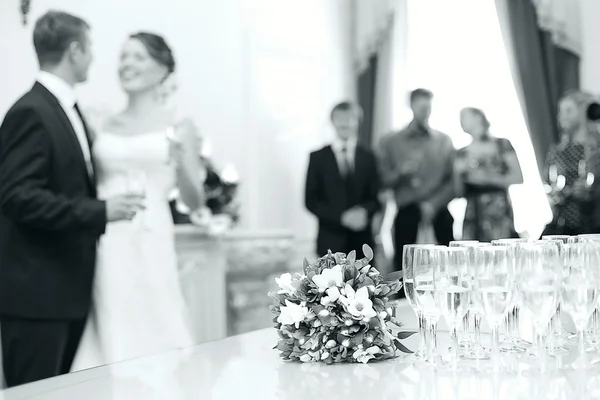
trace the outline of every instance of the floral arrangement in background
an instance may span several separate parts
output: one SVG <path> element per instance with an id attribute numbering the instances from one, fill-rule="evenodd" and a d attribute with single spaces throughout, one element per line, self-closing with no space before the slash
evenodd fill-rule
<path id="1" fill-rule="evenodd" d="M 23 25 L 27 25 L 27 21 L 28 15 L 30 11 L 30 6 L 31 0 L 21 0 L 20 3 L 20 10 L 21 12 Z"/>
<path id="2" fill-rule="evenodd" d="M 175 224 L 187 224 L 191 223 L 206 230 L 211 235 L 223 234 L 232 228 L 239 220 L 239 204 L 236 200 L 239 183 L 238 173 L 232 165 L 228 165 L 219 172 L 210 157 L 210 149 L 205 138 L 199 156 L 205 169 L 204 182 L 204 190 L 206 198 L 205 208 L 193 213 L 182 203 L 176 189 L 172 195 L 171 208 Z"/>
<path id="3" fill-rule="evenodd" d="M 399 292 L 402 286 L 399 271 L 383 277 L 370 263 L 373 257 L 373 250 L 366 245 L 362 247 L 366 258 L 357 261 L 355 250 L 348 254 L 330 252 L 312 264 L 304 259 L 304 274 L 286 273 L 275 279 L 279 287 L 279 291 L 268 293 L 274 302 L 270 309 L 275 316 L 273 320 L 279 336 L 278 344 L 274 347 L 285 361 L 322 362 L 327 364 L 347 362 L 367 363 L 372 360 L 379 361 L 396 357 L 398 352 L 411 353 L 400 341 L 411 336 L 414 332 L 401 332 L 394 336 L 389 325 L 402 326 L 393 316 L 389 298 Z"/>

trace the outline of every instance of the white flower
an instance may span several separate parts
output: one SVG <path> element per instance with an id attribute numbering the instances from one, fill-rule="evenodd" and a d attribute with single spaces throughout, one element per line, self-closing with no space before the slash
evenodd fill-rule
<path id="1" fill-rule="evenodd" d="M 282 306 L 280 309 L 280 314 L 276 320 L 283 325 L 295 325 L 298 329 L 300 322 L 303 322 L 306 317 L 309 313 L 309 311 L 304 302 L 299 305 L 291 302 L 285 299 L 286 306 Z"/>
<path id="2" fill-rule="evenodd" d="M 378 315 L 373 308 L 373 304 L 369 297 L 369 292 L 367 287 L 362 287 L 355 292 L 349 285 L 346 285 L 345 291 L 347 296 L 339 298 L 345 306 L 348 312 L 355 317 L 361 317 L 368 320 Z"/>
<path id="3" fill-rule="evenodd" d="M 314 283 L 318 286 L 320 292 L 325 292 L 328 288 L 337 287 L 341 287 L 343 284 L 342 268 L 339 264 L 330 269 L 324 269 L 321 274 L 315 275 L 312 279 Z"/>
<path id="4" fill-rule="evenodd" d="M 340 298 L 340 292 L 338 288 L 334 286 L 327 289 L 326 290 L 327 296 L 322 297 L 321 299 L 321 303 L 324 307 L 336 301 Z"/>
<path id="5" fill-rule="evenodd" d="M 353 354 L 353 358 L 357 360 L 357 361 L 365 364 L 372 359 L 375 358 L 374 354 L 378 354 L 381 353 L 381 349 L 376 346 L 372 346 L 365 350 L 361 348 L 357 349 Z"/>
<path id="6" fill-rule="evenodd" d="M 313 358 L 308 354 L 303 354 L 300 358 L 301 361 L 305 363 L 314 361 L 313 360 Z"/>
<path id="7" fill-rule="evenodd" d="M 278 279 L 276 276 L 275 280 L 276 282 L 280 288 L 280 289 L 277 294 L 294 294 L 296 291 L 292 284 L 292 275 L 289 273 L 283 273 Z"/>

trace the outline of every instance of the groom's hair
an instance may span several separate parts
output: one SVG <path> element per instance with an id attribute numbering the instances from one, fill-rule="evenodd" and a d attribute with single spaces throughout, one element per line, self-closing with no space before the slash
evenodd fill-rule
<path id="1" fill-rule="evenodd" d="M 65 53 L 73 42 L 78 42 L 85 47 L 85 33 L 89 28 L 89 24 L 80 18 L 64 12 L 56 11 L 49 11 L 37 20 L 34 28 L 33 37 L 33 42 L 40 66 L 50 65 L 50 66 L 58 64 L 63 58 Z"/>

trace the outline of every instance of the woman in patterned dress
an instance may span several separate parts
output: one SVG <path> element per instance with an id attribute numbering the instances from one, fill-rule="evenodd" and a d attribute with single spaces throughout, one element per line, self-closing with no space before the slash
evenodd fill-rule
<path id="1" fill-rule="evenodd" d="M 461 111 L 461 125 L 464 131 L 472 136 L 473 140 L 470 145 L 458 151 L 456 165 L 458 180 L 457 184 L 458 194 L 464 196 L 467 200 L 467 205 L 463 228 L 463 240 L 470 240 L 489 241 L 502 238 L 518 237 L 514 227 L 512 207 L 507 189 L 512 185 L 521 184 L 523 179 L 518 159 L 513 147 L 507 139 L 492 138 L 489 131 L 490 123 L 482 110 L 474 108 L 466 108 Z"/>
<path id="2" fill-rule="evenodd" d="M 561 131 L 560 141 L 550 149 L 545 161 L 544 179 L 546 188 L 553 211 L 553 220 L 546 228 L 544 234 L 562 234 L 573 235 L 585 233 L 592 233 L 594 227 L 593 218 L 596 208 L 592 189 L 594 177 L 598 175 L 597 148 L 597 139 L 590 133 L 586 112 L 587 108 L 594 98 L 590 95 L 579 91 L 574 91 L 566 94 L 559 100 L 558 121 Z"/>

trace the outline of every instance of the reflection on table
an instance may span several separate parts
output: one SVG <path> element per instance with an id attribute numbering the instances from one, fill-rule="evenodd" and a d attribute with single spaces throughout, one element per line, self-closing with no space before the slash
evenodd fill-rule
<path id="1" fill-rule="evenodd" d="M 544 376 L 528 372 L 523 361 L 512 360 L 523 367 L 520 374 L 493 375 L 479 372 L 455 374 L 436 370 L 426 365 L 412 365 L 401 358 L 387 362 L 366 365 L 358 364 L 331 365 L 286 363 L 280 360 L 276 351 L 272 349 L 278 338 L 274 329 L 265 329 L 195 347 L 72 374 L 1 392 L 0 400 L 30 399 L 41 400 L 170 399 L 250 399 L 271 400 L 342 399 L 346 400 L 371 398 L 396 400 L 402 399 L 582 399 L 580 393 L 586 393 L 589 399 L 600 398 L 600 375 L 596 369 L 585 373 L 550 368 Z M 402 303 L 398 309 L 398 315 L 410 328 L 415 326 L 415 318 L 408 304 Z M 438 337 L 441 353 L 449 344 L 448 334 L 442 331 Z M 419 339 L 414 336 L 405 343 L 414 349 Z"/>

